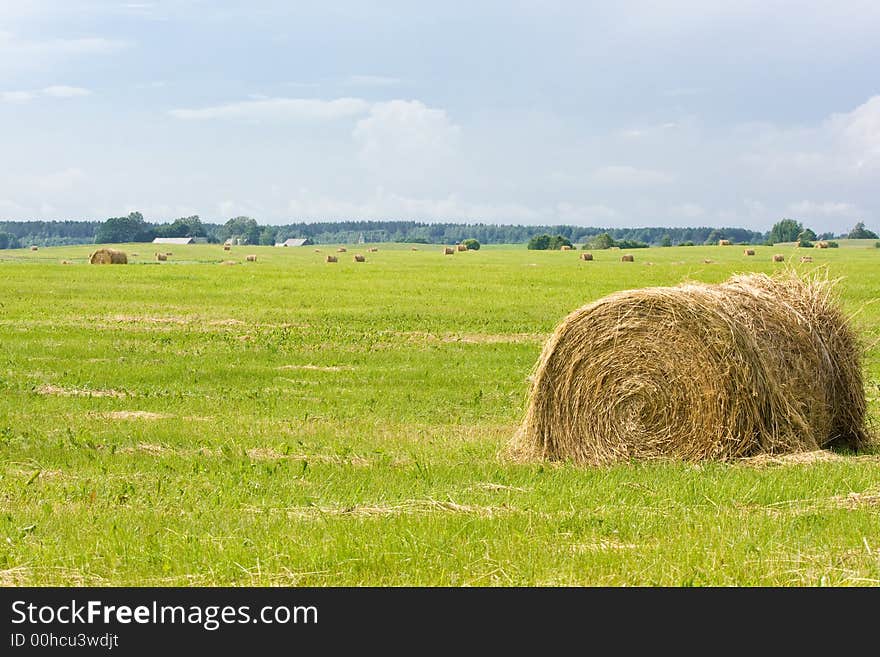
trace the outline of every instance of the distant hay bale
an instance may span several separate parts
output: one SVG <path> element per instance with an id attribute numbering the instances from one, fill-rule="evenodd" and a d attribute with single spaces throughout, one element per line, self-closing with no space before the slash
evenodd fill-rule
<path id="1" fill-rule="evenodd" d="M 784 262 L 784 255 L 780 254 L 774 254 L 772 257 L 772 261 L 775 262 Z"/>
<path id="2" fill-rule="evenodd" d="M 705 264 L 714 264 L 712 263 L 715 262 L 710 259 L 707 258 L 703 260 L 704 265 Z"/>
<path id="3" fill-rule="evenodd" d="M 72 265 L 73 263 L 73 262 L 66 260 L 62 260 L 61 263 L 63 265 Z"/>
<path id="4" fill-rule="evenodd" d="M 338 260 L 337 256 L 327 255 L 325 258 L 325 262 L 328 263 L 336 263 Z"/>
<path id="5" fill-rule="evenodd" d="M 667 458 L 691 461 L 807 451 L 833 446 L 857 449 L 869 444 L 859 344 L 838 304 L 828 277 L 800 277 L 791 272 L 770 277 L 764 274 L 737 275 L 720 284 L 697 283 L 617 292 L 582 307 L 565 318 L 547 341 L 534 370 L 525 417 L 511 444 L 512 454 L 521 459 L 570 460 L 579 464 L 602 465 L 640 459 Z"/>
<path id="6" fill-rule="evenodd" d="M 375 253 L 373 252 L 378 252 L 379 249 L 376 247 L 372 247 L 368 249 L 368 252 Z"/>
<path id="7" fill-rule="evenodd" d="M 821 249 L 825 249 L 829 248 L 829 245 L 827 241 L 818 241 L 814 243 L 814 248 Z"/>
<path id="8" fill-rule="evenodd" d="M 353 257 L 353 261 L 356 262 L 365 262 L 365 258 L 366 257 L 361 254 L 355 254 Z"/>
<path id="9" fill-rule="evenodd" d="M 801 256 L 800 258 L 800 262 L 803 263 L 811 263 L 814 261 L 813 260 L 812 256 Z"/>
<path id="10" fill-rule="evenodd" d="M 231 250 L 231 246 L 229 245 L 224 245 L 223 247 L 224 251 L 229 251 Z"/>
<path id="11" fill-rule="evenodd" d="M 337 252 L 342 253 L 346 252 L 347 251 L 346 247 L 339 247 L 338 249 L 337 247 Z"/>
<path id="12" fill-rule="evenodd" d="M 33 245 L 29 247 L 31 251 L 37 251 L 39 246 Z"/>
<path id="13" fill-rule="evenodd" d="M 411 251 L 417 251 L 419 250 L 418 247 L 411 247 Z"/>
<path id="14" fill-rule="evenodd" d="M 239 263 L 236 261 L 230 260 L 226 260 L 219 263 L 224 266 L 236 265 Z"/>
<path id="15" fill-rule="evenodd" d="M 158 253 L 158 251 L 155 255 L 156 261 L 167 261 L 167 255 L 163 253 Z"/>
<path id="16" fill-rule="evenodd" d="M 165 255 L 167 256 L 171 256 L 174 254 L 171 252 L 166 252 Z"/>
<path id="17" fill-rule="evenodd" d="M 718 245 L 721 246 L 728 246 L 730 245 L 730 241 L 726 239 L 719 239 L 718 241 Z"/>
<path id="18" fill-rule="evenodd" d="M 592 253 L 587 252 L 585 253 L 581 253 L 580 258 L 581 260 L 586 261 L 592 261 L 593 257 Z"/>
<path id="19" fill-rule="evenodd" d="M 246 255 L 246 261 L 251 262 L 256 262 L 257 260 L 257 255 L 253 254 L 250 254 Z"/>
<path id="20" fill-rule="evenodd" d="M 755 254 L 755 250 L 753 249 L 745 249 L 743 253 L 746 256 L 754 256 Z"/>
<path id="21" fill-rule="evenodd" d="M 453 248 L 449 247 L 444 247 L 443 251 L 444 255 L 453 255 L 455 252 Z"/>
<path id="22" fill-rule="evenodd" d="M 626 254 L 621 256 L 620 261 L 623 262 L 634 262 L 634 256 L 631 254 Z"/>
<path id="23" fill-rule="evenodd" d="M 314 253 L 321 253 L 321 250 L 319 249 L 314 249 Z"/>
<path id="24" fill-rule="evenodd" d="M 466 245 L 462 244 L 457 244 L 456 247 L 457 252 L 466 252 L 468 249 Z"/>
<path id="25" fill-rule="evenodd" d="M 573 247 L 569 245 L 561 245 L 560 248 L 560 250 L 565 251 L 572 250 Z"/>
<path id="26" fill-rule="evenodd" d="M 126 253 L 119 250 L 107 248 L 103 248 L 95 251 L 90 255 L 89 260 L 90 264 L 128 264 L 128 259 Z"/>

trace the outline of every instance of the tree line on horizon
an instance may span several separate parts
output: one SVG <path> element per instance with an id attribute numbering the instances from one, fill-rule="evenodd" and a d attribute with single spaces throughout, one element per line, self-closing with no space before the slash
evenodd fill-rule
<path id="1" fill-rule="evenodd" d="M 204 223 L 197 214 L 166 223 L 149 223 L 139 211 L 126 216 L 109 218 L 104 221 L 0 221 L 0 249 L 30 246 L 53 246 L 96 243 L 150 242 L 157 237 L 200 237 L 217 244 L 231 238 L 247 244 L 271 245 L 289 238 L 308 238 L 314 243 L 399 242 L 437 244 L 457 244 L 466 239 L 475 239 L 482 244 L 529 243 L 531 248 L 557 248 L 562 244 L 585 244 L 593 248 L 662 246 L 712 244 L 723 238 L 741 244 L 761 244 L 841 238 L 878 238 L 859 221 L 849 232 L 837 235 L 830 233 L 817 234 L 794 219 L 782 219 L 765 233 L 737 227 L 683 227 L 602 228 L 567 225 L 540 225 L 441 223 L 410 221 L 365 221 L 307 222 L 276 226 L 261 225 L 253 218 L 245 216 L 234 217 L 222 224 Z"/>

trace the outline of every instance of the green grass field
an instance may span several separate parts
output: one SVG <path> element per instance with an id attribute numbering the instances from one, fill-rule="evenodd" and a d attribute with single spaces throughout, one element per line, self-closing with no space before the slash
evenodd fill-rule
<path id="1" fill-rule="evenodd" d="M 162 245 L 169 262 L 153 263 L 154 244 L 120 246 L 139 255 L 126 266 L 86 265 L 90 246 L 0 252 L 0 584 L 11 585 L 880 585 L 880 454 L 770 459 L 732 464 L 640 463 L 606 469 L 508 462 L 502 453 L 523 412 L 528 376 L 546 336 L 570 310 L 615 290 L 695 280 L 717 282 L 738 271 L 828 267 L 867 346 L 866 379 L 872 414 L 880 411 L 880 278 L 880 248 L 809 249 L 813 264 L 798 264 L 800 253 L 792 247 L 756 247 L 756 257 L 744 257 L 742 247 L 681 247 L 635 250 L 635 263 L 620 263 L 618 251 L 595 252 L 595 262 L 579 262 L 577 252 L 535 252 L 512 246 L 444 256 L 436 246 L 380 245 L 376 254 L 351 246 L 336 265 L 322 261 L 335 247 L 277 248 Z M 352 263 L 354 252 L 366 253 L 367 263 Z M 778 251 L 787 255 L 784 265 L 770 262 Z"/>

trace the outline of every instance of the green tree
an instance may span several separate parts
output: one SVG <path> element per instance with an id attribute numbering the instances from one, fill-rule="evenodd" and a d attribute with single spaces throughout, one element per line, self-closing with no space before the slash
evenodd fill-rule
<path id="1" fill-rule="evenodd" d="M 671 236 L 667 233 L 662 238 L 660 242 L 660 246 L 663 247 L 671 247 L 672 245 L 672 240 Z"/>
<path id="2" fill-rule="evenodd" d="M 481 245 L 477 239 L 473 238 L 469 238 L 460 242 L 469 250 L 479 250 Z"/>
<path id="3" fill-rule="evenodd" d="M 847 236 L 850 239 L 878 239 L 878 235 L 872 231 L 866 229 L 863 222 L 858 222 L 851 230 Z"/>
<path id="4" fill-rule="evenodd" d="M 567 238 L 561 234 L 557 234 L 557 235 L 551 238 L 548 248 L 551 250 L 559 250 L 563 246 L 567 246 L 572 247 L 573 245 L 571 241 Z"/>
<path id="5" fill-rule="evenodd" d="M 19 248 L 19 243 L 17 238 L 13 234 L 6 232 L 0 232 L 0 249 L 8 249 Z"/>
<path id="6" fill-rule="evenodd" d="M 768 244 L 773 244 L 781 242 L 793 242 L 798 241 L 799 235 L 804 232 L 804 228 L 801 223 L 795 220 L 784 218 L 772 227 L 767 240 Z"/>
<path id="7" fill-rule="evenodd" d="M 264 227 L 261 231 L 259 235 L 259 245 L 270 246 L 275 245 L 277 231 L 275 228 L 269 227 Z"/>
<path id="8" fill-rule="evenodd" d="M 550 246 L 551 240 L 552 240 L 551 236 L 545 233 L 540 235 L 533 236 L 529 241 L 527 245 L 527 249 L 534 250 L 547 250 Z"/>
<path id="9" fill-rule="evenodd" d="M 592 237 L 585 243 L 583 248 L 594 250 L 604 250 L 616 246 L 616 242 L 607 232 L 603 232 Z"/>
<path id="10" fill-rule="evenodd" d="M 149 242 L 157 235 L 154 228 L 146 223 L 140 212 L 132 212 L 126 217 L 117 217 L 109 218 L 97 228 L 95 239 L 95 243 Z"/>
<path id="11" fill-rule="evenodd" d="M 248 244 L 259 244 L 261 229 L 255 220 L 246 216 L 239 216 L 230 219 L 225 223 L 220 237 L 225 240 L 230 238 L 239 240 L 243 243 Z"/>

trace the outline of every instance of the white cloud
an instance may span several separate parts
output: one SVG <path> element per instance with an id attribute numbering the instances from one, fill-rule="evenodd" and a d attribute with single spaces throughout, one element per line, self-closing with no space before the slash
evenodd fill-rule
<path id="1" fill-rule="evenodd" d="M 676 217 L 682 217 L 690 219 L 694 219 L 704 216 L 706 213 L 705 209 L 699 204 L 687 202 L 674 206 L 669 209 L 669 215 Z"/>
<path id="2" fill-rule="evenodd" d="M 73 55 L 100 54 L 110 54 L 131 46 L 131 42 L 117 39 L 108 39 L 100 37 L 92 37 L 68 39 L 61 38 L 37 40 L 20 38 L 10 32 L 0 32 L 0 59 L 15 58 L 20 63 L 27 63 L 28 58 L 38 58 Z"/>
<path id="3" fill-rule="evenodd" d="M 452 174 L 459 147 L 461 132 L 460 127 L 452 122 L 444 110 L 431 108 L 418 101 L 394 100 L 375 104 L 367 117 L 360 119 L 355 126 L 352 134 L 359 147 L 359 159 L 371 172 L 380 178 L 397 182 L 421 180 L 443 173 Z"/>
<path id="4" fill-rule="evenodd" d="M 255 99 L 195 109 L 175 109 L 168 111 L 171 116 L 184 120 L 248 120 L 252 121 L 269 120 L 330 120 L 361 115 L 369 111 L 370 105 L 367 101 L 357 98 L 342 98 L 331 100 L 296 98 L 259 98 Z"/>
<path id="5" fill-rule="evenodd" d="M 45 87 L 41 92 L 45 95 L 58 98 L 66 98 L 86 96 L 91 94 L 90 90 L 80 87 L 61 85 L 55 85 L 53 86 Z"/>
<path id="6" fill-rule="evenodd" d="M 0 92 L 0 102 L 15 103 L 21 103 L 28 102 L 34 98 L 34 93 L 26 91 L 9 91 L 7 92 Z"/>
<path id="7" fill-rule="evenodd" d="M 850 217 L 855 218 L 861 215 L 861 211 L 858 207 L 851 203 L 845 202 L 815 202 L 808 200 L 803 200 L 798 202 L 789 204 L 787 208 L 787 213 L 792 215 L 796 218 L 833 217 Z"/>
<path id="8" fill-rule="evenodd" d="M 589 225 L 593 226 L 600 225 L 602 221 L 611 220 L 618 216 L 618 212 L 613 208 L 603 203 L 587 205 L 581 205 L 565 202 L 556 203 L 556 208 L 555 216 L 558 221 L 562 223 L 580 225 Z"/>
<path id="9" fill-rule="evenodd" d="M 673 182 L 675 176 L 666 172 L 650 169 L 646 169 L 625 165 L 607 165 L 593 171 L 589 178 L 595 183 L 604 186 L 626 186 L 630 187 L 664 185 Z"/>

